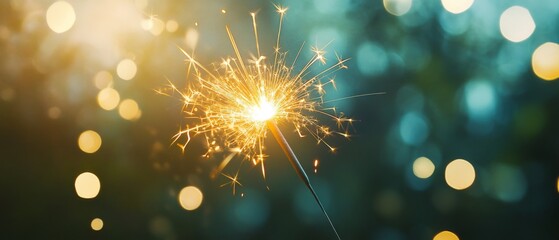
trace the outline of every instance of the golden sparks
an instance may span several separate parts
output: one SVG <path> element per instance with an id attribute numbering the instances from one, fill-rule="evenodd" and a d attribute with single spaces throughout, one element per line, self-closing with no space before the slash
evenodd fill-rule
<path id="1" fill-rule="evenodd" d="M 189 82 L 189 86 L 183 92 L 170 83 L 170 89 L 179 96 L 183 104 L 183 111 L 189 121 L 193 122 L 180 129 L 173 139 L 184 151 L 193 136 L 204 135 L 207 151 L 202 157 L 210 158 L 215 154 L 221 154 L 225 156 L 223 161 L 212 174 L 214 176 L 224 168 L 235 155 L 239 155 L 245 160 L 261 167 L 262 174 L 265 178 L 265 169 L 264 165 L 266 158 L 264 142 L 268 131 L 267 123 L 271 123 L 286 126 L 290 125 L 300 137 L 311 136 L 319 144 L 323 144 L 333 151 L 334 147 L 324 141 L 325 137 L 335 134 L 349 138 L 349 130 L 352 120 L 336 112 L 336 108 L 323 108 L 323 96 L 328 86 L 335 88 L 334 73 L 338 70 L 346 68 L 344 64 L 347 60 L 337 56 L 336 61 L 330 65 L 326 57 L 325 46 L 311 46 L 312 55 L 303 66 L 296 69 L 298 59 L 302 58 L 303 44 L 291 62 L 287 60 L 287 51 L 280 50 L 280 36 L 283 18 L 288 9 L 275 4 L 276 11 L 280 18 L 277 36 L 271 57 L 262 54 L 258 36 L 258 27 L 256 23 L 256 13 L 251 13 L 254 32 L 256 54 L 245 59 L 237 45 L 234 35 L 226 25 L 226 31 L 235 54 L 235 57 L 225 57 L 218 63 L 208 66 L 203 65 L 190 54 L 181 49 L 187 60 L 189 77 L 193 77 L 195 81 Z M 329 127 L 321 124 L 315 115 L 321 115 L 334 120 L 339 130 L 333 130 Z M 237 174 L 233 176 L 223 174 L 234 188 L 239 184 Z M 310 68 L 319 64 L 324 66 L 322 70 L 314 73 Z M 168 91 L 159 91 L 168 95 Z"/>

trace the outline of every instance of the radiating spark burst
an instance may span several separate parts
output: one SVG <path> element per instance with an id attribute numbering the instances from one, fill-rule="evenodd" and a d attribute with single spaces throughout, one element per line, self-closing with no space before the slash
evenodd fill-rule
<path id="1" fill-rule="evenodd" d="M 226 30 L 236 57 L 227 57 L 209 66 L 202 65 L 192 55 L 181 49 L 187 59 L 189 74 L 197 81 L 191 82 L 185 91 L 179 91 L 172 83 L 170 88 L 179 95 L 184 104 L 183 109 L 187 119 L 194 121 L 194 125 L 187 125 L 176 134 L 173 139 L 184 151 L 193 136 L 204 135 L 208 151 L 203 156 L 209 158 L 217 153 L 225 154 L 224 159 L 212 174 L 213 177 L 223 170 L 236 154 L 255 165 L 260 165 L 263 177 L 266 177 L 265 166 L 266 156 L 264 142 L 268 130 L 267 123 L 271 122 L 282 125 L 291 125 L 300 137 L 311 136 L 320 144 L 324 144 L 332 151 L 337 150 L 325 141 L 325 137 L 335 134 L 350 138 L 349 129 L 353 120 L 336 112 L 335 107 L 323 108 L 323 97 L 328 86 L 335 88 L 334 73 L 338 70 L 348 68 L 343 64 L 349 59 L 342 59 L 336 53 L 336 62 L 330 65 L 327 64 L 325 47 L 311 46 L 312 56 L 298 71 L 295 66 L 304 47 L 303 43 L 292 62 L 287 62 L 287 51 L 280 50 L 280 39 L 283 20 L 287 8 L 275 5 L 276 11 L 279 15 L 278 32 L 271 62 L 266 55 L 261 54 L 255 13 L 251 13 L 255 39 L 256 54 L 245 60 L 241 55 L 234 37 L 227 25 Z M 320 123 L 315 115 L 323 115 L 334 120 L 338 130 L 333 130 L 329 127 Z M 313 74 L 310 67 L 319 63 L 324 66 L 323 70 Z M 233 181 L 238 182 L 236 177 Z"/>
<path id="2" fill-rule="evenodd" d="M 343 64 L 348 60 L 340 58 L 336 53 L 336 63 L 327 65 L 325 47 L 311 46 L 313 56 L 298 70 L 294 70 L 304 45 L 300 48 L 292 62 L 287 62 L 287 51 L 280 50 L 280 40 L 283 18 L 287 9 L 275 4 L 279 19 L 279 26 L 275 46 L 273 50 L 273 61 L 269 61 L 266 55 L 261 54 L 256 21 L 256 13 L 251 13 L 255 40 L 256 54 L 244 60 L 239 50 L 234 37 L 228 26 L 225 28 L 236 56 L 223 58 L 221 62 L 207 67 L 198 62 L 192 55 L 181 49 L 187 58 L 188 66 L 188 76 L 193 75 L 196 81 L 189 85 L 185 91 L 180 91 L 171 83 L 171 89 L 179 94 L 184 105 L 183 110 L 187 117 L 196 123 L 192 126 L 188 125 L 174 136 L 174 140 L 184 151 L 193 136 L 200 135 L 205 136 L 208 151 L 203 156 L 209 158 L 216 153 L 229 152 L 211 175 L 214 176 L 221 172 L 238 153 L 245 160 L 261 167 L 263 177 L 266 178 L 265 165 L 266 158 L 264 141 L 269 130 L 279 144 L 295 171 L 311 192 L 338 238 L 340 238 L 324 207 L 320 201 L 299 161 L 278 127 L 278 124 L 291 125 L 301 138 L 310 134 L 318 144 L 322 143 L 332 151 L 336 149 L 323 140 L 328 136 L 338 134 L 347 138 L 350 137 L 348 131 L 353 120 L 337 113 L 335 108 L 323 108 L 323 96 L 326 92 L 325 87 L 329 85 L 335 89 L 334 72 L 347 67 Z M 341 131 L 331 130 L 328 126 L 320 124 L 316 115 L 323 115 L 334 120 Z M 238 170 L 234 176 L 222 174 L 231 181 L 222 185 L 231 185 L 235 195 L 237 185 L 242 186 L 239 181 Z M 314 74 L 311 69 L 316 63 L 324 66 L 320 72 Z M 318 163 L 315 161 L 315 172 Z"/>

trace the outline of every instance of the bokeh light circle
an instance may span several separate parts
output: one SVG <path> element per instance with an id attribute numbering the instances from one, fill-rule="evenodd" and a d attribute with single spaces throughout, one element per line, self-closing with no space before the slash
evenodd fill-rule
<path id="1" fill-rule="evenodd" d="M 91 224 L 90 224 L 92 229 L 96 231 L 100 231 L 103 228 L 104 224 L 102 219 L 98 218 L 94 218 L 91 222 Z"/>
<path id="2" fill-rule="evenodd" d="M 384 8 L 385 6 L 386 11 L 393 15 L 397 16 L 401 16 L 407 13 L 411 9 L 412 5 L 412 0 L 383 0 Z"/>
<path id="3" fill-rule="evenodd" d="M 433 174 L 435 169 L 435 165 L 433 163 L 429 158 L 423 157 L 419 157 L 414 161 L 413 166 L 413 172 L 416 177 L 424 179 L 428 178 Z"/>
<path id="4" fill-rule="evenodd" d="M 78 196 L 82 198 L 87 199 L 95 198 L 98 194 L 100 191 L 101 185 L 99 179 L 95 174 L 89 172 L 85 172 L 83 173 L 82 173 L 76 178 L 75 183 L 75 189 Z"/>
<path id="5" fill-rule="evenodd" d="M 120 101 L 120 96 L 117 90 L 116 90 L 112 88 L 104 88 L 98 93 L 97 97 L 97 101 L 100 107 L 105 110 L 112 110 L 117 107 Z"/>
<path id="6" fill-rule="evenodd" d="M 94 153 L 100 149 L 102 142 L 100 135 L 96 132 L 92 130 L 86 130 L 79 135 L 78 140 L 78 145 L 81 150 L 86 153 Z"/>
<path id="7" fill-rule="evenodd" d="M 536 27 L 535 23 L 530 13 L 526 8 L 518 6 L 512 6 L 504 11 L 501 15 L 500 20 L 500 30 L 503 36 L 508 40 L 514 42 L 520 42 L 525 40 L 531 36 L 534 31 Z"/>
<path id="8" fill-rule="evenodd" d="M 445 171 L 445 179 L 448 185 L 453 188 L 457 190 L 462 190 L 470 187 L 473 183 L 476 177 L 475 170 L 472 164 L 467 161 L 463 159 L 457 159 L 447 164 Z"/>
<path id="9" fill-rule="evenodd" d="M 185 187 L 180 191 L 178 199 L 181 206 L 183 209 L 191 211 L 197 209 L 201 204 L 203 200 L 203 195 L 201 191 L 196 187 L 192 186 L 189 186 Z"/>
<path id="10" fill-rule="evenodd" d="M 535 74 L 540 78 L 544 80 L 554 80 L 559 78 L 559 44 L 550 42 L 546 42 L 538 47 L 534 52 L 532 56 L 532 68 Z"/>
<path id="11" fill-rule="evenodd" d="M 472 5 L 474 1 L 475 0 L 441 0 L 441 2 L 445 10 L 451 13 L 458 14 L 463 12 L 469 9 Z"/>
<path id="12" fill-rule="evenodd" d="M 113 83 L 113 76 L 107 71 L 99 71 L 94 77 L 94 83 L 96 87 L 100 90 L 111 86 Z"/>
<path id="13" fill-rule="evenodd" d="M 117 68 L 117 74 L 121 79 L 126 80 L 130 80 L 135 77 L 135 76 L 137 72 L 137 65 L 130 59 L 123 59 L 118 63 Z"/>
<path id="14" fill-rule="evenodd" d="M 177 31 L 179 27 L 179 25 L 177 21 L 173 20 L 168 20 L 166 23 L 166 29 L 167 31 L 172 33 Z"/>
<path id="15" fill-rule="evenodd" d="M 123 119 L 133 121 L 131 120 L 136 120 L 141 116 L 141 112 L 139 108 L 139 106 L 135 100 L 131 99 L 125 99 L 120 103 L 119 108 L 119 114 Z"/>
<path id="16" fill-rule="evenodd" d="M 51 30 L 57 33 L 62 33 L 68 31 L 74 24 L 76 19 L 76 15 L 74 9 L 70 3 L 63 1 L 58 1 L 49 6 L 46 13 L 46 18 L 47 24 Z"/>
<path id="17" fill-rule="evenodd" d="M 457 235 L 450 231 L 445 230 L 438 233 L 438 234 L 434 236 L 433 240 L 459 240 L 459 237 Z"/>

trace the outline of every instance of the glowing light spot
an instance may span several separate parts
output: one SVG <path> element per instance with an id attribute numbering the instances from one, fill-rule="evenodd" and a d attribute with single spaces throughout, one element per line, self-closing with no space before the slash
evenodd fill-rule
<path id="1" fill-rule="evenodd" d="M 439 232 L 437 235 L 434 236 L 433 240 L 459 240 L 458 236 L 452 232 L 450 231 L 445 231 L 447 230 Z"/>
<path id="2" fill-rule="evenodd" d="M 256 106 L 252 106 L 250 114 L 251 118 L 255 121 L 266 121 L 272 118 L 276 113 L 276 108 L 272 103 L 268 102 L 265 98 L 261 98 L 259 104 Z"/>
<path id="3" fill-rule="evenodd" d="M 532 67 L 535 74 L 540 78 L 544 80 L 554 80 L 559 78 L 559 44 L 550 42 L 546 42 L 538 47 L 534 52 L 532 56 Z"/>
<path id="4" fill-rule="evenodd" d="M 224 14 L 227 12 L 225 11 L 227 10 L 223 9 L 220 11 Z"/>
<path id="5" fill-rule="evenodd" d="M 536 26 L 534 21 L 530 13 L 526 8 L 518 6 L 512 6 L 506 10 L 501 14 L 500 21 L 500 29 L 503 36 L 508 40 L 514 42 L 520 42 L 526 39 L 531 36 L 534 31 Z"/>
<path id="6" fill-rule="evenodd" d="M 121 79 L 126 80 L 130 80 L 135 77 L 135 76 L 137 72 L 137 67 L 135 63 L 130 59 L 123 59 L 118 63 L 117 68 L 117 74 Z"/>
<path id="7" fill-rule="evenodd" d="M 419 157 L 414 161 L 413 166 L 413 172 L 416 177 L 424 179 L 429 178 L 433 173 L 435 169 L 435 166 L 431 160 L 425 157 Z"/>
<path id="8" fill-rule="evenodd" d="M 154 22 L 153 19 L 149 18 L 151 19 L 145 19 L 141 21 L 141 25 L 142 29 L 147 30 L 145 31 L 150 31 L 153 27 L 154 26 Z"/>
<path id="9" fill-rule="evenodd" d="M 559 193 L 559 176 L 557 179 L 557 190 Z"/>
<path id="10" fill-rule="evenodd" d="M 100 136 L 97 132 L 90 130 L 86 130 L 79 135 L 78 142 L 79 147 L 83 152 L 88 153 L 95 153 L 101 147 L 102 141 Z"/>
<path id="11" fill-rule="evenodd" d="M 98 178 L 95 174 L 89 172 L 86 172 L 82 173 L 76 178 L 75 183 L 75 189 L 78 196 L 82 198 L 87 199 L 95 198 L 98 194 L 99 192 L 101 187 L 100 182 Z"/>
<path id="12" fill-rule="evenodd" d="M 97 88 L 101 90 L 102 89 L 111 86 L 113 82 L 113 78 L 112 74 L 107 71 L 99 71 L 94 77 L 94 83 Z"/>
<path id="13" fill-rule="evenodd" d="M 191 211 L 197 209 L 201 204 L 203 200 L 203 195 L 201 191 L 196 187 L 192 186 L 189 186 L 185 187 L 180 191 L 178 199 L 181 206 L 183 209 Z"/>
<path id="14" fill-rule="evenodd" d="M 314 161 L 314 173 L 317 173 L 319 162 L 318 158 L 317 160 L 316 158 Z"/>
<path id="15" fill-rule="evenodd" d="M 402 118 L 400 122 L 400 129 L 399 127 L 401 137 L 403 142 L 410 145 L 419 145 L 424 142 L 427 138 L 429 134 L 429 127 L 425 118 L 422 113 L 412 111 L 405 114 Z"/>
<path id="16" fill-rule="evenodd" d="M 190 48 L 191 49 L 195 49 L 199 38 L 199 34 L 197 30 L 193 28 L 189 28 L 185 35 L 185 40 L 186 46 Z"/>
<path id="17" fill-rule="evenodd" d="M 166 26 L 165 22 L 157 18 L 152 18 L 152 26 L 149 30 L 152 35 L 157 36 L 159 35 L 165 30 Z"/>
<path id="18" fill-rule="evenodd" d="M 120 103 L 119 108 L 119 114 L 123 119 L 128 120 L 136 120 L 140 118 L 141 114 L 141 112 L 138 105 L 136 101 L 132 99 L 125 99 Z"/>
<path id="19" fill-rule="evenodd" d="M 100 231 L 103 227 L 104 224 L 102 219 L 98 218 L 94 218 L 91 222 L 91 224 L 90 224 L 92 229 L 96 231 Z"/>
<path id="20" fill-rule="evenodd" d="M 441 2 L 446 11 L 456 14 L 457 14 L 461 13 L 469 9 L 472 5 L 474 1 L 475 0 L 441 0 Z"/>
<path id="21" fill-rule="evenodd" d="M 105 110 L 112 110 L 117 107 L 120 101 L 120 97 L 118 91 L 112 88 L 104 88 L 98 93 L 97 97 L 97 101 L 99 105 L 99 106 Z"/>
<path id="22" fill-rule="evenodd" d="M 58 1 L 49 6 L 46 13 L 46 18 L 47 24 L 51 30 L 57 33 L 62 33 L 67 31 L 75 24 L 76 17 L 74 9 L 70 3 L 63 1 Z"/>
<path id="23" fill-rule="evenodd" d="M 383 0 L 383 3 L 386 10 L 387 11 L 391 14 L 397 16 L 401 16 L 407 13 L 411 8 L 412 4 L 412 0 Z"/>
<path id="24" fill-rule="evenodd" d="M 462 190 L 467 188 L 471 186 L 475 179 L 475 170 L 472 164 L 465 160 L 461 159 L 456 159 L 448 164 L 445 170 L 445 179 L 448 185 L 453 188 L 457 190 Z"/>
<path id="25" fill-rule="evenodd" d="M 468 113 L 473 119 L 480 120 L 484 120 L 493 117 L 497 106 L 496 99 L 497 99 L 496 94 L 492 85 L 488 81 L 482 80 L 475 80 L 467 83 L 464 90 L 465 92 L 465 100 Z"/>
<path id="26" fill-rule="evenodd" d="M 172 33 L 177 31 L 179 26 L 178 22 L 174 20 L 168 20 L 166 24 L 166 29 L 167 31 Z"/>

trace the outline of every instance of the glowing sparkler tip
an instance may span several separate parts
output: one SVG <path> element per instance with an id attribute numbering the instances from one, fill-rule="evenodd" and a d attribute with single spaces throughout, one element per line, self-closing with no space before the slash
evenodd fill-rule
<path id="1" fill-rule="evenodd" d="M 262 97 L 261 97 L 259 102 L 258 105 L 252 106 L 250 115 L 253 120 L 256 121 L 261 122 L 266 121 L 271 119 L 275 116 L 277 111 L 277 107 L 273 104 L 269 102 L 266 98 Z"/>
<path id="2" fill-rule="evenodd" d="M 280 5 L 274 5 L 275 9 L 276 7 L 276 12 L 277 12 L 283 15 L 288 9 L 287 7 L 283 7 Z"/>

